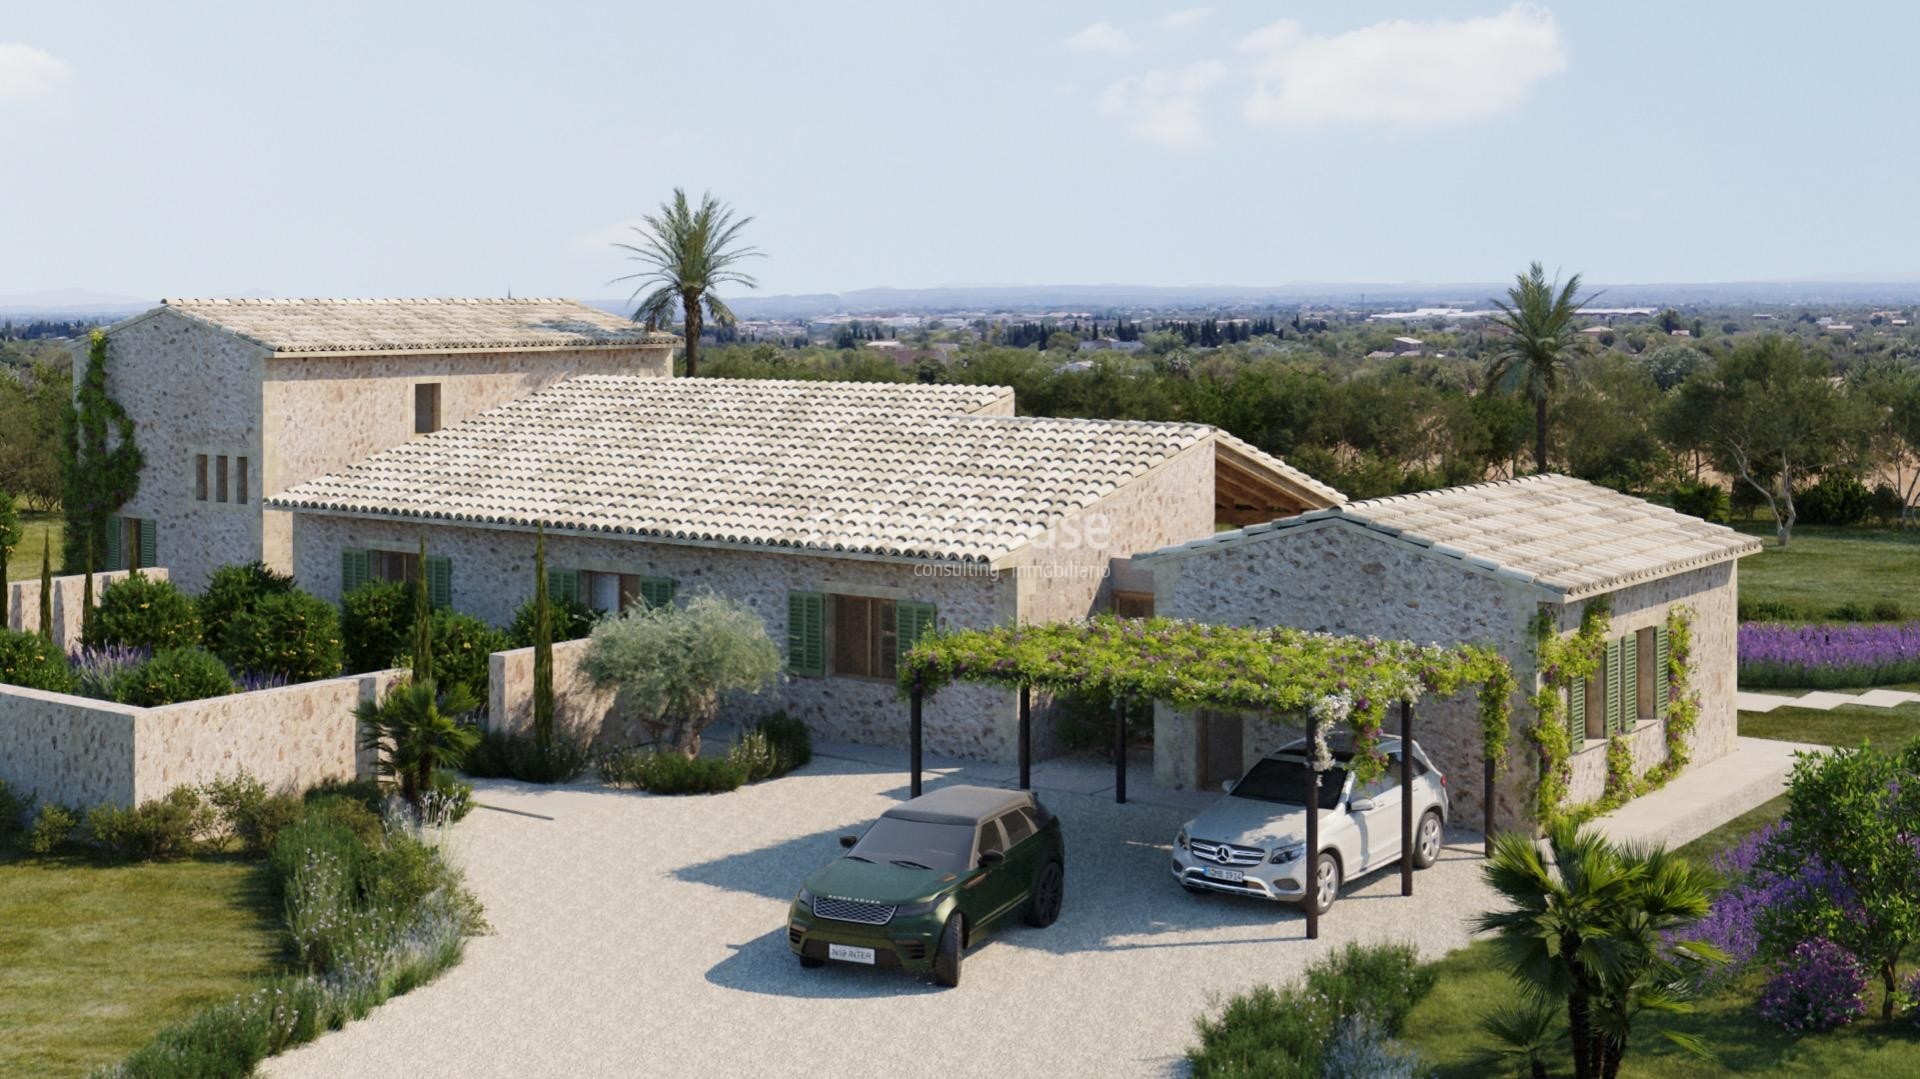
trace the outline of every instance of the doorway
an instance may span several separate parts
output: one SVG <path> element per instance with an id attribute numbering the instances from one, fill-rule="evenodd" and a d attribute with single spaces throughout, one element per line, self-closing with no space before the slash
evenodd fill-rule
<path id="1" fill-rule="evenodd" d="M 1196 717 L 1198 736 L 1198 756 L 1196 764 L 1197 789 L 1218 791 L 1225 781 L 1237 781 L 1244 773 L 1244 726 L 1242 714 L 1202 710 Z"/>

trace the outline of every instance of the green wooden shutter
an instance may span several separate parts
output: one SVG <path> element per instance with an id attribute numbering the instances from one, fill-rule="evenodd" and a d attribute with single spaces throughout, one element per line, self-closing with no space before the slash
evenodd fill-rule
<path id="1" fill-rule="evenodd" d="M 117 516 L 109 518 L 106 530 L 106 549 L 103 560 L 91 568 L 98 570 L 102 565 L 109 571 L 126 569 L 124 554 L 123 540 L 126 519 Z"/>
<path id="2" fill-rule="evenodd" d="M 898 655 L 903 655 L 912 648 L 922 635 L 931 632 L 935 627 L 936 608 L 933 604 L 909 601 L 900 601 L 895 604 L 896 634 Z"/>
<path id="3" fill-rule="evenodd" d="M 1622 728 L 1629 731 L 1640 718 L 1638 710 L 1638 637 L 1635 633 L 1624 638 L 1622 644 Z"/>
<path id="4" fill-rule="evenodd" d="M 1654 687 L 1655 715 L 1663 721 L 1668 715 L 1670 689 L 1669 675 L 1670 649 L 1668 628 L 1663 625 L 1655 629 Z"/>
<path id="5" fill-rule="evenodd" d="M 671 606 L 674 598 L 674 582 L 671 578 L 646 576 L 640 580 L 640 594 L 643 601 L 650 609 Z"/>
<path id="6" fill-rule="evenodd" d="M 370 553 L 364 549 L 344 548 L 342 552 L 341 590 L 343 596 L 366 583 L 370 577 Z"/>
<path id="7" fill-rule="evenodd" d="M 1577 747 L 1586 736 L 1586 679 L 1579 678 L 1574 680 L 1569 688 L 1568 699 L 1568 722 L 1569 732 L 1573 745 Z"/>
<path id="8" fill-rule="evenodd" d="M 450 558 L 443 556 L 429 556 L 425 561 L 425 575 L 427 583 L 429 603 L 434 607 L 451 607 L 451 569 Z"/>
<path id="9" fill-rule="evenodd" d="M 573 570 L 549 568 L 547 572 L 549 599 L 551 603 L 572 602 L 579 602 L 579 573 Z"/>
<path id="10" fill-rule="evenodd" d="M 795 674 L 819 676 L 824 674 L 825 629 L 824 622 L 825 597 L 821 593 L 790 591 L 788 611 L 788 670 Z"/>
<path id="11" fill-rule="evenodd" d="M 1611 735 L 1621 729 L 1623 711 L 1622 690 L 1622 639 L 1607 641 L 1604 678 L 1605 694 L 1605 720 L 1607 732 Z"/>
<path id="12" fill-rule="evenodd" d="M 142 519 L 139 524 L 139 565 L 143 568 L 151 568 L 158 565 L 157 552 L 157 522 L 153 519 Z"/>

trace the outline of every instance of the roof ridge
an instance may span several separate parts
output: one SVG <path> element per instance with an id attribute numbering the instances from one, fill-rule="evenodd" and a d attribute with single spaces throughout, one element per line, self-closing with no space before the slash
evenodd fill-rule
<path id="1" fill-rule="evenodd" d="M 1470 490 L 1482 490 L 1491 487 L 1516 486 L 1550 480 L 1570 480 L 1585 484 L 1589 483 L 1564 474 L 1547 472 L 1433 489 L 1385 496 L 1348 503 L 1334 509 L 1344 512 L 1356 510 L 1364 507 L 1396 505 L 1419 500 L 1428 500 Z"/>
<path id="2" fill-rule="evenodd" d="M 410 305 L 517 305 L 563 303 L 582 303 L 570 297 L 553 296 L 549 297 L 165 297 L 160 302 L 165 306 L 203 305 L 236 306 L 375 305 L 397 306 Z"/>

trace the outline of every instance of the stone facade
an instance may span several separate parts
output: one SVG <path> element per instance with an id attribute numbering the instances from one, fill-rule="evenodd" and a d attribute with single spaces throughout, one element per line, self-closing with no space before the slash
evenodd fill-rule
<path id="1" fill-rule="evenodd" d="M 1410 639 L 1421 643 L 1494 645 L 1507 659 L 1521 688 L 1513 700 L 1512 755 L 1496 784 L 1495 827 L 1518 827 L 1529 820 L 1538 777 L 1524 732 L 1534 717 L 1525 697 L 1537 683 L 1531 625 L 1538 611 L 1547 609 L 1563 634 L 1577 630 L 1583 602 L 1556 602 L 1530 584 L 1488 573 L 1359 526 L 1331 520 L 1149 559 L 1155 578 L 1158 614 L 1243 626 L 1282 625 L 1316 631 Z M 1669 606 L 1685 602 L 1695 610 L 1692 686 L 1701 696 L 1701 719 L 1692 740 L 1696 764 L 1720 756 L 1732 748 L 1736 670 L 1735 569 L 1730 561 L 1619 589 L 1609 596 L 1614 611 L 1610 637 L 1663 623 Z M 1446 700 L 1423 700 L 1416 705 L 1414 737 L 1449 776 L 1456 820 L 1477 825 L 1482 818 L 1483 764 L 1477 702 L 1470 691 Z M 1199 718 L 1161 707 L 1156 717 L 1156 780 L 1166 786 L 1192 787 L 1200 770 Z M 1597 799 L 1604 787 L 1606 742 L 1597 738 L 1574 748 L 1570 802 Z M 1251 717 L 1242 722 L 1242 760 L 1248 763 L 1300 733 L 1298 726 Z M 1648 721 L 1629 734 L 1639 773 L 1665 759 L 1664 728 Z M 1388 732 L 1398 731 L 1397 711 L 1389 718 Z"/>
<path id="2" fill-rule="evenodd" d="M 276 355 L 263 347 L 163 307 L 115 327 L 109 333 L 108 389 L 132 417 L 145 462 L 138 493 L 120 513 L 157 522 L 157 560 L 171 567 L 182 586 L 197 591 L 217 565 L 261 559 L 284 571 L 291 560 L 291 535 L 288 515 L 260 508 L 263 496 L 338 468 L 413 437 L 414 385 L 425 381 L 439 383 L 442 427 L 515 399 L 575 374 L 670 374 L 671 346 L 348 355 Z M 196 499 L 195 456 L 248 460 L 246 502 Z M 85 346 L 76 352 L 76 373 L 85 367 Z"/>
<path id="3" fill-rule="evenodd" d="M 71 575 L 52 578 L 53 641 L 61 650 L 72 651 L 80 646 L 86 575 Z M 40 631 L 40 580 L 34 578 L 4 584 L 9 593 L 7 628 L 16 631 Z M 95 604 L 107 587 L 127 576 L 127 571 L 94 573 Z M 141 571 L 149 577 L 164 580 L 169 578 L 169 568 L 157 567 Z"/>

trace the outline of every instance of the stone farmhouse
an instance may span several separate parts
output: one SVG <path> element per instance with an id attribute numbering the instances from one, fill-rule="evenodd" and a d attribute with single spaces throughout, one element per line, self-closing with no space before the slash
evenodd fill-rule
<path id="1" fill-rule="evenodd" d="M 1570 803 L 1590 802 L 1604 792 L 1607 738 L 1625 734 L 1639 775 L 1664 759 L 1669 609 L 1682 603 L 1693 610 L 1689 689 L 1699 694 L 1700 714 L 1689 744 L 1696 764 L 1730 752 L 1736 732 L 1736 560 L 1761 549 L 1758 539 L 1563 475 L 1540 476 L 1349 503 L 1191 541 L 1137 557 L 1134 564 L 1152 570 L 1158 614 L 1244 626 L 1272 625 L 1445 644 L 1490 643 L 1505 656 L 1522 687 L 1536 686 L 1535 620 L 1544 611 L 1557 633 L 1576 631 L 1586 603 L 1605 598 L 1612 617 L 1602 669 L 1587 684 L 1571 686 L 1566 714 L 1572 740 Z M 1238 715 L 1183 716 L 1163 707 L 1156 716 L 1155 775 L 1164 786 L 1214 787 L 1297 731 Z M 1420 704 L 1414 736 L 1457 781 L 1449 785 L 1457 813 L 1479 819 L 1483 760 L 1475 701 L 1466 696 Z M 1530 744 L 1516 732 L 1512 760 L 1496 792 L 1495 818 L 1505 828 L 1527 819 L 1535 780 Z M 1518 723 L 1531 722 L 1531 709 L 1515 708 Z"/>

